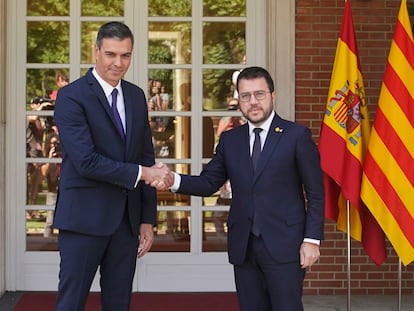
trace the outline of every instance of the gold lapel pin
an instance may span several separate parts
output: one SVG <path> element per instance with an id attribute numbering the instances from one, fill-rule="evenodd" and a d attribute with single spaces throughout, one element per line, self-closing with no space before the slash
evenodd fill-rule
<path id="1" fill-rule="evenodd" d="M 283 129 L 278 127 L 276 127 L 275 130 L 276 133 L 280 133 L 283 132 Z"/>

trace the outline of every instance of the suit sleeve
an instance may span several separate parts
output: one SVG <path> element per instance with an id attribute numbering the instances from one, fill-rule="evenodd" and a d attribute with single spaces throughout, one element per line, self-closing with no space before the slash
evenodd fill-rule
<path id="1" fill-rule="evenodd" d="M 221 137 L 217 146 L 216 151 L 213 157 L 200 174 L 199 176 L 191 175 L 181 175 L 181 181 L 180 186 L 177 192 L 182 193 L 206 197 L 211 195 L 217 191 L 225 182 L 228 178 L 227 170 L 225 162 L 225 143 L 223 143 L 223 138 Z"/>
<path id="2" fill-rule="evenodd" d="M 306 129 L 298 139 L 296 149 L 296 160 L 299 173 L 300 173 L 307 201 L 307 212 L 305 233 L 304 237 L 320 240 L 324 239 L 324 191 L 323 176 L 320 164 L 320 156 L 316 145 L 312 139 L 310 130 Z"/>

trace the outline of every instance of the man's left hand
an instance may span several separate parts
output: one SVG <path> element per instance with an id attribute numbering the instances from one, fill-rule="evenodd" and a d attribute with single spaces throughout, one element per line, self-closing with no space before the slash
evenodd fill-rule
<path id="1" fill-rule="evenodd" d="M 319 245 L 312 243 L 307 242 L 303 242 L 300 249 L 300 260 L 301 268 L 305 269 L 311 266 L 319 259 L 320 255 Z"/>

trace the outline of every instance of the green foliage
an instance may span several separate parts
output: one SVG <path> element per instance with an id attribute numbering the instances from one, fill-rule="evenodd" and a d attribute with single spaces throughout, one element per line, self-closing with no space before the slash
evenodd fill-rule
<path id="1" fill-rule="evenodd" d="M 167 47 L 160 41 L 155 41 L 149 47 L 149 63 L 154 64 L 171 64 L 172 60 L 172 56 L 168 47 Z M 172 70 L 156 69 L 151 69 L 149 73 L 149 78 L 153 80 L 161 81 L 166 90 L 172 90 Z"/>
<path id="2" fill-rule="evenodd" d="M 62 64 L 65 68 L 70 62 L 70 21 L 27 21 L 27 62 L 33 64 Z M 240 63 L 245 53 L 245 22 L 221 22 L 204 23 L 203 42 L 203 63 L 208 64 L 223 65 Z M 150 39 L 148 46 L 148 56 L 150 64 L 172 64 L 176 63 L 191 64 L 192 35 L 191 30 L 191 22 L 149 22 L 149 30 L 156 32 L 175 32 L 179 34 L 179 48 L 175 39 Z M 81 1 L 82 16 L 124 16 L 124 0 L 27 0 L 27 16 L 69 16 L 70 12 L 69 8 L 70 1 Z M 222 108 L 227 97 L 231 96 L 231 74 L 234 70 L 222 69 L 213 69 L 203 71 L 203 96 L 212 104 L 208 107 L 217 108 Z M 246 16 L 246 0 L 203 0 L 203 16 Z M 150 0 L 148 11 L 149 16 L 191 16 L 192 10 L 192 0 Z M 26 91 L 27 101 L 34 96 L 42 96 L 54 81 L 54 75 L 55 69 L 28 69 L 27 74 L 27 87 Z M 102 23 L 98 21 L 83 21 L 81 25 L 81 64 L 87 64 L 94 61 L 93 46 L 97 29 Z M 150 78 L 162 81 L 164 86 L 171 91 L 173 86 L 173 70 L 157 69 L 150 69 Z M 176 48 L 180 49 L 178 56 Z M 135 49 L 141 48 L 136 44 Z"/>
<path id="3" fill-rule="evenodd" d="M 240 63 L 245 53 L 245 27 L 244 23 L 204 23 L 203 46 L 203 55 L 204 63 L 211 64 L 229 64 Z M 232 96 L 231 91 L 231 77 L 232 73 L 227 70 L 206 70 L 203 77 L 203 83 L 204 97 L 209 97 L 209 109 L 219 109 L 225 107 L 225 102 L 227 98 Z"/>
<path id="4" fill-rule="evenodd" d="M 28 69 L 26 74 L 27 84 L 27 88 L 26 92 L 27 96 L 26 102 L 27 106 L 27 109 L 30 109 L 29 103 L 33 97 L 42 97 L 46 95 L 47 91 L 52 90 L 56 88 L 55 76 L 56 72 L 54 69 Z"/>
<path id="5" fill-rule="evenodd" d="M 69 0 L 27 0 L 27 16 L 65 16 L 69 15 Z"/>
<path id="6" fill-rule="evenodd" d="M 246 0 L 219 1 L 215 0 L 203 0 L 203 15 L 206 16 L 246 16 Z"/>
<path id="7" fill-rule="evenodd" d="M 149 2 L 149 6 L 148 10 L 149 12 L 149 16 L 190 16 L 192 8 L 192 0 L 151 0 Z"/>
<path id="8" fill-rule="evenodd" d="M 124 0 L 82 0 L 82 16 L 124 16 Z"/>
<path id="9" fill-rule="evenodd" d="M 27 31 L 27 63 L 69 63 L 69 22 L 28 22 Z"/>

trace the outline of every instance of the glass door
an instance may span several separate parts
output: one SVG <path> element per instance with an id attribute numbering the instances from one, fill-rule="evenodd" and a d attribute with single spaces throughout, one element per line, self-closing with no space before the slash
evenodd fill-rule
<path id="1" fill-rule="evenodd" d="M 264 65 L 264 32 L 265 1 L 241 0 L 232 1 L 216 0 L 144 0 L 140 1 L 126 0 L 19 0 L 14 3 L 16 15 L 16 29 L 11 29 L 10 34 L 15 36 L 16 54 L 11 57 L 16 68 L 10 76 L 12 81 L 19 81 L 19 90 L 12 89 L 16 104 L 10 106 L 16 120 L 14 130 L 9 137 L 18 141 L 9 151 L 13 156 L 9 163 L 17 169 L 17 174 L 9 176 L 9 197 L 13 196 L 11 214 L 15 225 L 8 227 L 12 243 L 8 276 L 14 290 L 56 290 L 59 260 L 57 249 L 57 231 L 52 225 L 60 168 L 60 154 L 59 133 L 53 118 L 54 101 L 59 88 L 83 75 L 94 63 L 93 51 L 97 30 L 104 22 L 118 20 L 127 23 L 134 32 L 135 40 L 133 61 L 126 78 L 146 90 L 156 161 L 165 163 L 178 173 L 198 174 L 213 155 L 220 133 L 245 122 L 237 108 L 237 94 L 234 88 L 234 80 L 238 72 L 247 64 Z M 151 252 L 138 262 L 135 290 L 148 291 L 219 291 L 234 290 L 232 267 L 228 264 L 226 239 L 227 231 L 226 220 L 231 198 L 231 185 L 227 183 L 211 197 L 201 198 L 158 191 L 158 219 L 154 229 L 155 241 Z M 92 289 L 100 289 L 95 281 Z"/>

